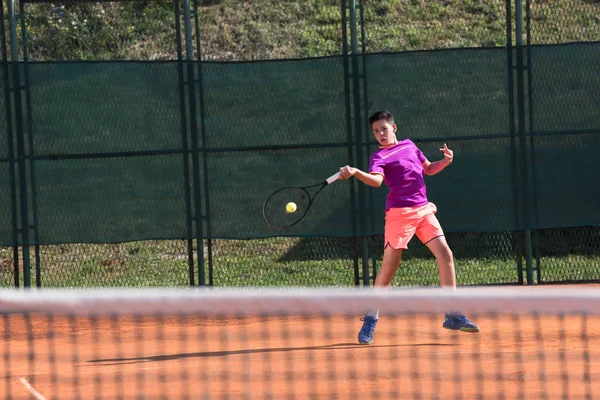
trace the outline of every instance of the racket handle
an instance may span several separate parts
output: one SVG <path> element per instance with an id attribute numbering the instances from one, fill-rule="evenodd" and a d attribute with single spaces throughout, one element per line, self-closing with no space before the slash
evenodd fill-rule
<path id="1" fill-rule="evenodd" d="M 337 172 L 337 173 L 331 176 L 326 180 L 327 184 L 330 184 L 339 179 L 340 173 L 341 172 Z"/>

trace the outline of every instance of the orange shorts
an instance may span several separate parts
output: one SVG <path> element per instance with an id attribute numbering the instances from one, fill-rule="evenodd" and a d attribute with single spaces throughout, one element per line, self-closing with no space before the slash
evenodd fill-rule
<path id="1" fill-rule="evenodd" d="M 437 208 L 432 202 L 426 205 L 418 207 L 392 208 L 387 211 L 385 217 L 385 247 L 390 246 L 395 249 L 400 249 L 407 250 L 409 242 L 415 234 L 424 244 L 436 238 L 445 235 L 435 215 Z"/>

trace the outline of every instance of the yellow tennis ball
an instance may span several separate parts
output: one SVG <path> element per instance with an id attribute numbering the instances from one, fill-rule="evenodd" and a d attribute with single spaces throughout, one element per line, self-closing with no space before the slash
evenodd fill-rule
<path id="1" fill-rule="evenodd" d="M 288 202 L 286 206 L 286 211 L 289 213 L 294 213 L 297 209 L 297 205 L 293 202 Z"/>

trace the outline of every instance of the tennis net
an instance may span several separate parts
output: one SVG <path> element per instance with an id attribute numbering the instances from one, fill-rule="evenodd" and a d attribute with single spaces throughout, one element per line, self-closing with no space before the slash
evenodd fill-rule
<path id="1" fill-rule="evenodd" d="M 364 398 L 387 399 L 592 399 L 600 393 L 600 292 L 593 288 L 519 288 L 462 288 L 454 292 L 440 289 L 391 289 L 384 292 L 354 289 L 136 290 L 0 291 L 2 356 L 0 360 L 0 397 L 7 399 L 158 398 L 181 399 L 302 399 L 309 398 L 338 399 Z M 445 311 L 460 310 L 482 328 L 480 333 L 472 334 L 441 329 Z M 373 343 L 367 346 L 358 344 L 357 337 L 365 311 L 381 309 Z"/>

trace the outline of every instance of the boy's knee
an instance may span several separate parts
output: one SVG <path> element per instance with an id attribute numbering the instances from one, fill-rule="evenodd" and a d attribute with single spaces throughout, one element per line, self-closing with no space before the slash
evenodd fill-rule
<path id="1" fill-rule="evenodd" d="M 453 262 L 453 253 L 452 251 L 448 246 L 444 246 L 441 250 L 438 255 L 438 260 L 442 262 L 449 263 Z"/>

